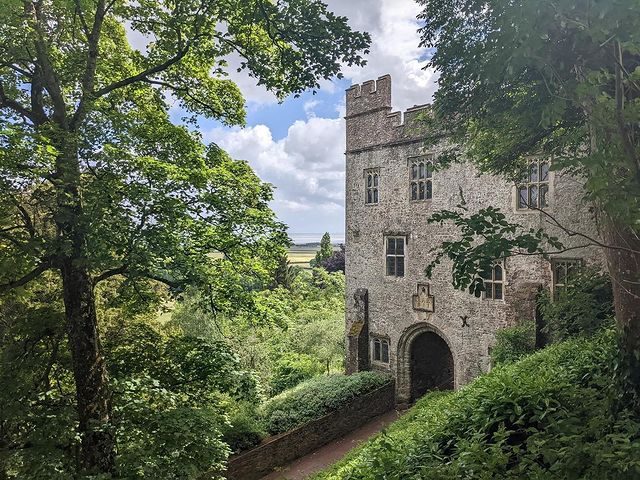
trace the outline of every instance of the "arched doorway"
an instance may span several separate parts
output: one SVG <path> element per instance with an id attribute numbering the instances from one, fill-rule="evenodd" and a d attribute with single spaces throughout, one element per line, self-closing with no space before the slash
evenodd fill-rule
<path id="1" fill-rule="evenodd" d="M 436 390 L 452 390 L 454 386 L 454 367 L 453 356 L 446 342 L 437 334 L 431 331 L 426 331 L 419 334 L 413 341 L 410 348 L 411 401 L 415 401 L 429 391 Z"/>
<path id="2" fill-rule="evenodd" d="M 411 325 L 403 332 L 398 342 L 397 357 L 397 381 L 396 385 L 397 403 L 407 405 L 432 389 L 455 389 L 455 361 L 452 348 L 446 336 L 434 325 L 424 322 L 419 322 Z"/>

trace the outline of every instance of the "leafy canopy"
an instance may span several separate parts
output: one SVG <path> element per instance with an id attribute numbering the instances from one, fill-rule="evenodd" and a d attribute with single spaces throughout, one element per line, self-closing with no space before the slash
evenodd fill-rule
<path id="1" fill-rule="evenodd" d="M 267 206 L 272 197 L 271 186 L 261 183 L 246 163 L 232 160 L 214 144 L 205 147 L 198 131 L 171 123 L 169 108 L 181 106 L 192 125 L 200 115 L 231 125 L 244 124 L 244 100 L 236 84 L 226 77 L 229 58 L 240 59 L 240 67 L 280 98 L 318 87 L 319 80 L 339 76 L 340 65 L 361 65 L 370 40 L 367 34 L 352 31 L 344 17 L 335 16 L 319 0 L 270 1 L 266 0 L 91 1 L 22 2 L 3 0 L 0 18 L 0 201 L 7 206 L 0 215 L 1 232 L 0 281 L 4 288 L 16 286 L 53 267 L 74 248 L 69 233 L 55 227 L 66 222 L 83 236 L 85 257 L 81 261 L 97 282 L 119 273 L 134 283 L 149 278 L 160 280 L 175 288 L 194 282 L 204 283 L 221 310 L 242 304 L 255 281 L 260 281 L 271 271 L 287 240 L 282 226 Z M 77 191 L 81 198 L 81 208 L 56 209 L 66 194 L 72 199 Z M 60 163 L 68 151 L 77 152 L 77 166 Z M 131 39 L 145 44 L 135 49 L 130 44 Z"/>

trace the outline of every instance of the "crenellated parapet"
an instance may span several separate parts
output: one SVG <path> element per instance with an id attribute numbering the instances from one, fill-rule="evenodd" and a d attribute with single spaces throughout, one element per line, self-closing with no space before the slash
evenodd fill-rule
<path id="1" fill-rule="evenodd" d="M 415 106 L 403 112 L 392 112 L 391 93 L 391 75 L 385 75 L 375 79 L 351 86 L 346 92 L 346 115 L 347 153 L 361 151 L 387 145 L 417 141 L 421 138 L 421 126 L 419 120 L 422 115 L 430 109 L 430 105 Z"/>
<path id="2" fill-rule="evenodd" d="M 348 119 L 360 115 L 380 111 L 390 112 L 392 107 L 391 102 L 391 75 L 384 75 L 375 80 L 370 80 L 360 84 L 352 85 L 346 92 L 346 118 Z"/>

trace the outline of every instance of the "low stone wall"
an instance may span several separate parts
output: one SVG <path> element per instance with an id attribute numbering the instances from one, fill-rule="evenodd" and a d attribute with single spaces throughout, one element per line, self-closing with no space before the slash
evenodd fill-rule
<path id="1" fill-rule="evenodd" d="M 387 412 L 395 407 L 395 386 L 393 381 L 384 386 L 360 397 L 355 398 L 352 402 L 341 409 L 328 414 L 288 432 L 267 438 L 263 443 L 252 449 L 234 456 L 229 459 L 226 476 L 227 480 L 256 480 L 270 473 L 275 469 L 311 452 L 325 444 L 344 435 L 365 424 L 372 418 Z"/>

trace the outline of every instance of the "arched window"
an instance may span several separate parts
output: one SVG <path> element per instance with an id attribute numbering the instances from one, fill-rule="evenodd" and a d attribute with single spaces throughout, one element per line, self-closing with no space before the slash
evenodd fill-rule
<path id="1" fill-rule="evenodd" d="M 535 160 L 529 164 L 527 170 L 517 188 L 518 192 L 517 205 L 517 209 L 542 208 L 548 207 L 549 202 L 549 163 L 545 161 Z"/>
<path id="2" fill-rule="evenodd" d="M 385 338 L 380 338 L 374 337 L 373 342 L 373 360 L 384 363 L 389 363 L 389 340 Z"/>
<path id="3" fill-rule="evenodd" d="M 556 301 L 560 297 L 561 293 L 566 290 L 571 283 L 572 278 L 579 270 L 582 266 L 582 259 L 567 259 L 557 258 L 552 260 L 552 285 L 553 297 Z"/>
<path id="4" fill-rule="evenodd" d="M 504 270 L 502 264 L 495 264 L 488 270 L 482 273 L 482 277 L 484 281 L 485 290 L 484 295 L 484 299 L 489 299 L 502 300 L 504 296 Z"/>
<path id="5" fill-rule="evenodd" d="M 379 201 L 379 169 L 371 169 L 365 171 L 365 203 L 370 204 L 377 204 Z"/>
<path id="6" fill-rule="evenodd" d="M 423 159 L 416 159 L 411 161 L 410 166 L 410 197 L 412 201 L 428 200 L 432 198 L 432 192 L 433 188 L 432 184 L 433 166 L 432 161 L 426 161 Z"/>

